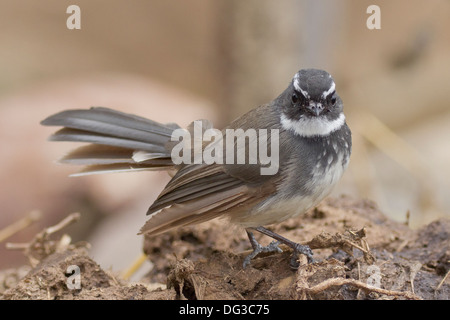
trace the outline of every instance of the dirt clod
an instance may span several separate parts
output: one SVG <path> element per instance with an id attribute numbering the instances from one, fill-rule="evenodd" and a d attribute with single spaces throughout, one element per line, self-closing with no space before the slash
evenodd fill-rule
<path id="1" fill-rule="evenodd" d="M 435 221 L 417 230 L 412 230 L 402 223 L 392 221 L 382 214 L 373 202 L 342 197 L 337 199 L 329 199 L 300 218 L 288 220 L 271 229 L 296 242 L 309 245 L 313 250 L 316 263 L 306 264 L 300 255 L 300 267 L 294 271 L 288 266 L 292 252 L 289 248 L 281 246 L 283 252 L 262 255 L 253 260 L 247 268 L 242 267 L 243 260 L 249 252 L 250 246 L 244 230 L 229 225 L 223 221 L 214 221 L 170 232 L 155 238 L 147 238 L 144 243 L 144 251 L 155 266 L 139 283 L 130 283 L 104 270 L 88 256 L 88 250 L 75 245 L 67 245 L 64 250 L 56 250 L 45 256 L 39 256 L 34 267 L 23 272 L 0 271 L 0 298 L 5 299 L 187 299 L 191 300 L 214 299 L 392 299 L 450 299 L 449 273 L 450 265 L 450 221 L 445 219 Z M 71 266 L 78 266 L 81 276 L 80 287 L 72 287 L 74 272 L 67 269 Z M 258 234 L 258 240 L 264 245 L 272 240 Z"/>

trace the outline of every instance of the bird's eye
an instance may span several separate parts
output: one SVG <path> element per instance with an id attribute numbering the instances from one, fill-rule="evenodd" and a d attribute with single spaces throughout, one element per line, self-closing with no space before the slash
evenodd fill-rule
<path id="1" fill-rule="evenodd" d="M 336 97 L 332 97 L 331 100 L 331 104 L 334 106 L 335 105 L 337 100 Z"/>
<path id="2" fill-rule="evenodd" d="M 296 104 L 299 100 L 299 99 L 298 95 L 294 92 L 291 99 L 292 101 L 292 103 Z"/>

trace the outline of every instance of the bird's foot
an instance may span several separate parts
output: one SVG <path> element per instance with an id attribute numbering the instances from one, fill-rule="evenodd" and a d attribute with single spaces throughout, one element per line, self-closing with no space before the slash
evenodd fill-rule
<path id="1" fill-rule="evenodd" d="M 262 247 L 256 240 L 252 232 L 247 229 L 247 233 L 250 241 L 254 250 L 251 254 L 244 259 L 244 268 L 250 264 L 251 259 L 252 259 L 262 252 L 282 252 L 282 250 L 277 246 L 282 243 L 293 249 L 293 252 L 290 263 L 290 267 L 293 269 L 299 269 L 299 264 L 298 260 L 300 253 L 306 256 L 309 263 L 314 263 L 313 253 L 310 247 L 306 245 L 302 245 L 285 238 L 280 235 L 273 232 L 265 228 L 260 226 L 252 229 L 262 233 L 276 240 L 271 243 L 266 247 Z"/>
<path id="2" fill-rule="evenodd" d="M 290 266 L 293 269 L 298 269 L 300 264 L 298 260 L 299 254 L 303 254 L 307 257 L 308 263 L 314 263 L 313 253 L 310 247 L 306 245 L 303 245 L 296 243 L 294 247 L 293 248 L 293 253 L 291 257 Z"/>
<path id="3" fill-rule="evenodd" d="M 281 248 L 279 248 L 280 241 L 272 241 L 269 245 L 265 246 L 263 246 L 257 242 L 252 232 L 248 231 L 247 232 L 248 236 L 250 240 L 253 250 L 244 260 L 243 264 L 243 268 L 245 268 L 250 264 L 251 260 L 261 253 L 274 252 L 279 252 L 279 253 L 283 252 Z"/>

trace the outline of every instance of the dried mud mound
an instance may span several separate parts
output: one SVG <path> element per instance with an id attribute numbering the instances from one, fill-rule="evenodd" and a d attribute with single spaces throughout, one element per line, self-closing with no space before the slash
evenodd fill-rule
<path id="1" fill-rule="evenodd" d="M 374 203 L 342 197 L 338 199 L 329 199 L 303 217 L 286 221 L 274 227 L 274 231 L 290 239 L 310 246 L 314 250 L 315 264 L 308 264 L 300 257 L 301 266 L 296 271 L 289 267 L 291 252 L 286 247 L 283 253 L 272 254 L 256 258 L 246 269 L 242 268 L 243 259 L 249 252 L 249 245 L 245 232 L 222 221 L 212 221 L 195 227 L 182 229 L 154 238 L 145 239 L 144 250 L 154 265 L 152 271 L 138 283 L 130 283 L 102 269 L 79 244 L 62 246 L 57 241 L 35 260 L 34 267 L 25 267 L 14 270 L 0 271 L 0 298 L 5 299 L 331 299 L 450 299 L 449 271 L 450 267 L 450 219 L 440 219 L 418 230 L 411 230 L 406 225 L 389 220 L 379 211 Z M 69 289 L 68 282 L 72 275 L 67 269 L 74 265 L 80 268 L 81 282 L 78 287 Z M 271 241 L 262 235 L 259 239 L 263 245 Z"/>

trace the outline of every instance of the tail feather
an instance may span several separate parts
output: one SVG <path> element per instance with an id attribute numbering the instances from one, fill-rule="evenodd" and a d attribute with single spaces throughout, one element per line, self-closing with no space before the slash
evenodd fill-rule
<path id="1" fill-rule="evenodd" d="M 113 163 L 111 164 L 89 165 L 84 167 L 80 172 L 69 175 L 73 177 L 87 175 L 108 173 L 129 172 L 142 171 L 146 171 L 169 170 L 174 166 L 168 163 L 150 164 L 145 164 L 119 163 Z"/>
<path id="2" fill-rule="evenodd" d="M 80 147 L 62 158 L 61 162 L 88 166 L 80 174 L 144 170 L 161 170 L 173 167 L 168 146 L 173 130 L 180 127 L 175 124 L 162 124 L 148 119 L 102 107 L 96 107 L 91 109 L 81 110 L 67 110 L 51 116 L 42 121 L 41 125 L 52 126 L 60 126 L 64 127 L 52 135 L 49 139 L 53 141 L 71 141 L 91 143 L 90 145 Z"/>
<path id="3" fill-rule="evenodd" d="M 176 125 L 172 124 L 165 125 L 154 121 L 131 114 L 129 114 L 103 107 L 94 107 L 87 109 L 65 110 L 49 117 L 45 119 L 41 122 L 42 125 L 57 126 L 61 126 L 102 133 L 116 135 L 117 133 L 117 128 L 126 128 L 138 131 L 142 131 L 169 137 L 174 129 Z M 113 131 L 108 131 L 106 127 L 102 129 L 102 125 L 109 125 L 113 125 Z"/>
<path id="4" fill-rule="evenodd" d="M 166 125 L 144 118 L 101 107 L 97 107 L 85 110 L 66 110 L 51 116 L 41 122 L 42 125 L 55 126 L 62 126 L 68 128 L 76 129 L 108 136 L 123 138 L 130 140 L 153 144 L 159 144 L 167 142 L 170 138 L 173 131 L 173 124 Z"/>
<path id="5" fill-rule="evenodd" d="M 167 149 L 162 143 L 170 141 L 166 139 L 161 142 L 147 140 L 150 142 L 143 142 L 138 140 L 123 138 L 115 136 L 102 134 L 94 132 L 68 128 L 63 128 L 58 131 L 51 136 L 50 136 L 49 140 L 54 141 L 66 141 L 85 142 L 102 145 L 113 146 L 137 150 L 143 150 L 151 152 L 166 153 Z"/>
<path id="6" fill-rule="evenodd" d="M 124 148 L 102 145 L 89 144 L 75 149 L 58 161 L 62 163 L 82 165 L 96 165 L 103 164 L 126 163 L 135 163 L 132 158 L 133 156 L 133 150 Z"/>

